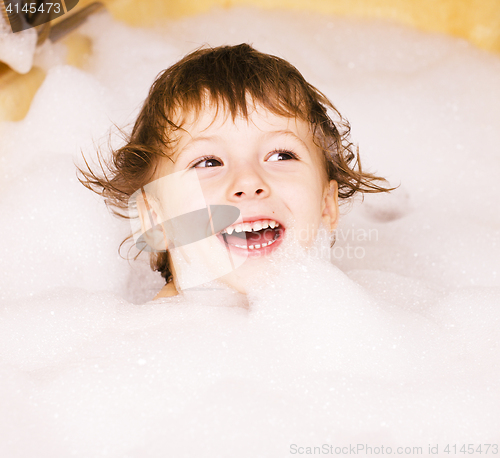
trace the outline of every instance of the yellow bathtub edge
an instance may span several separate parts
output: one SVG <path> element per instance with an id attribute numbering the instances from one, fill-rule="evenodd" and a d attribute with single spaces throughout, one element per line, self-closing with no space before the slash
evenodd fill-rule
<path id="1" fill-rule="evenodd" d="M 442 32 L 453 36 L 465 38 L 482 49 L 492 52 L 500 53 L 500 0 L 299 0 L 170 0 L 103 0 L 107 8 L 115 18 L 135 26 L 150 26 L 165 18 L 173 19 L 205 12 L 214 7 L 230 8 L 236 6 L 251 6 L 269 9 L 305 10 L 325 14 L 350 15 L 368 18 L 385 18 L 426 31 Z M 19 75 L 0 63 L 0 121 L 17 121 L 23 119 L 27 113 L 32 99 L 46 76 L 42 69 L 34 68 L 25 75 Z M 65 42 L 68 48 L 68 63 L 80 67 L 84 65 L 85 60 L 91 52 L 91 41 L 86 37 L 75 33 L 66 38 Z M 80 0 L 77 9 L 82 8 L 93 0 Z"/>

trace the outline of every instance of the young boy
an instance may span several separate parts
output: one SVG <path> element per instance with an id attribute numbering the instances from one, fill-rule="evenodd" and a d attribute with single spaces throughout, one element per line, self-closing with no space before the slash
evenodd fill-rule
<path id="1" fill-rule="evenodd" d="M 360 161 L 349 140 L 349 126 L 327 98 L 304 79 L 297 69 L 283 59 L 258 52 L 247 44 L 196 50 L 159 75 L 152 87 L 126 145 L 114 152 L 101 176 L 90 170 L 81 171 L 83 184 L 103 196 L 116 214 L 134 218 L 139 224 L 134 235 L 138 247 L 151 250 L 151 266 L 165 278 L 166 284 L 156 298 L 174 295 L 179 290 L 217 278 L 241 292 L 245 292 L 253 278 L 268 267 L 268 260 L 294 242 L 306 248 L 315 240 L 320 226 L 332 232 L 338 223 L 338 198 L 347 200 L 357 192 L 385 192 L 389 189 L 376 184 L 381 178 L 362 172 Z M 136 214 L 127 216 L 127 207 Z M 337 119 L 333 122 L 327 110 Z"/>

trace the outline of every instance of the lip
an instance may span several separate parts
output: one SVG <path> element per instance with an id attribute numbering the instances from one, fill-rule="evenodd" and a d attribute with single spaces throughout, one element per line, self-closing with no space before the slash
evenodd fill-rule
<path id="1" fill-rule="evenodd" d="M 280 225 L 277 229 L 279 235 L 275 242 L 265 247 L 256 249 L 250 249 L 240 248 L 226 243 L 221 233 L 217 234 L 217 237 L 226 249 L 232 254 L 249 258 L 255 258 L 267 256 L 276 251 L 281 244 L 283 240 L 286 229 L 281 222 L 273 217 L 271 217 L 264 215 L 258 215 L 252 216 L 243 217 L 241 223 L 251 223 L 262 220 L 271 220 L 275 221 Z"/>
<path id="2" fill-rule="evenodd" d="M 273 217 L 271 217 L 263 215 L 259 215 L 257 216 L 245 217 L 242 219 L 242 223 L 250 223 L 261 220 L 272 220 L 277 222 L 281 227 L 282 225 L 282 223 Z"/>

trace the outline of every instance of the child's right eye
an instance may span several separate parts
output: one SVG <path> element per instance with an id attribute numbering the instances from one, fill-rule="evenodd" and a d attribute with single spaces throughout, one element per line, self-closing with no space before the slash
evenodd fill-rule
<path id="1" fill-rule="evenodd" d="M 214 157 L 211 157 L 207 156 L 209 157 L 204 157 L 202 158 L 194 164 L 191 168 L 196 168 L 215 167 L 222 166 L 222 162 L 218 159 Z"/>

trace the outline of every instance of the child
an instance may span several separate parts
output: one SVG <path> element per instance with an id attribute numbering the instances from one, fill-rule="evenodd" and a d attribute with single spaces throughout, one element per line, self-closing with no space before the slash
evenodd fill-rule
<path id="1" fill-rule="evenodd" d="M 304 79 L 297 69 L 283 59 L 258 52 L 247 44 L 196 50 L 160 74 L 150 91 L 126 145 L 114 152 L 101 176 L 90 169 L 83 171 L 81 181 L 88 188 L 102 195 L 115 214 L 133 218 L 140 223 L 134 236 L 138 247 L 151 250 L 151 266 L 165 278 L 166 285 L 155 298 L 172 296 L 182 289 L 216 279 L 243 293 L 257 273 L 266 269 L 267 261 L 293 241 L 304 247 L 310 246 L 322 226 L 332 233 L 338 223 L 338 198 L 346 200 L 358 192 L 385 192 L 391 190 L 375 183 L 383 179 L 362 171 L 358 155 L 349 141 L 349 126 L 327 98 Z M 336 117 L 335 123 L 329 115 L 328 110 Z M 127 215 L 127 208 L 136 213 Z"/>

